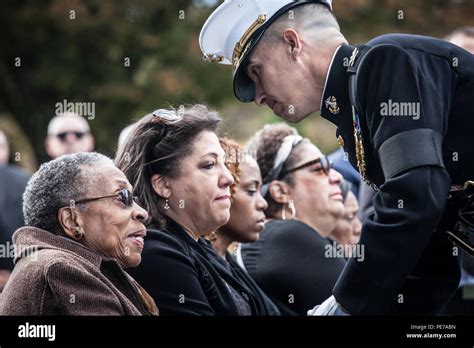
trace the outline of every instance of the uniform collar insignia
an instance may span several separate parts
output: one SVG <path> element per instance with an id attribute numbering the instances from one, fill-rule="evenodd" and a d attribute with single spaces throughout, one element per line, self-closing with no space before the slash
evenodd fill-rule
<path id="1" fill-rule="evenodd" d="M 348 90 L 348 72 L 347 72 L 349 60 L 354 48 L 353 46 L 345 45 L 343 44 L 339 49 L 333 59 L 331 66 L 329 67 L 327 79 L 322 98 L 321 112 L 321 116 L 337 126 L 339 126 L 343 120 L 347 118 L 351 123 L 350 104 Z"/>
<path id="2" fill-rule="evenodd" d="M 337 103 L 337 101 L 336 97 L 332 96 L 330 96 L 325 100 L 325 104 L 326 108 L 327 109 L 333 114 L 338 114 L 340 111 L 340 109 Z"/>

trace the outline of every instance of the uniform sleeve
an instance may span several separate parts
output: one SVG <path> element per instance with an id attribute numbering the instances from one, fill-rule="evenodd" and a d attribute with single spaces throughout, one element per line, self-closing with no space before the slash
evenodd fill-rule
<path id="1" fill-rule="evenodd" d="M 429 241 L 442 215 L 450 185 L 450 178 L 443 165 L 439 142 L 446 130 L 452 90 L 448 62 L 441 58 L 424 56 L 418 60 L 413 59 L 416 52 L 408 52 L 394 46 L 376 48 L 369 52 L 360 68 L 358 86 L 361 114 L 365 115 L 371 143 L 366 145 L 366 149 L 371 147 L 384 170 L 385 181 L 373 201 L 375 213 L 364 221 L 360 242 L 365 248 L 365 262 L 349 261 L 334 289 L 334 294 L 339 303 L 353 315 L 370 314 L 384 314 L 395 300 L 405 280 L 417 263 Z"/>
<path id="2" fill-rule="evenodd" d="M 208 301 L 202 285 L 199 280 L 199 274 L 191 259 L 185 253 L 182 246 L 170 240 L 162 241 L 148 241 L 153 244 L 142 255 L 142 261 L 138 268 L 127 270 L 152 297 L 156 303 L 161 315 L 184 315 L 188 316 L 199 315 L 211 316 L 216 314 Z"/>

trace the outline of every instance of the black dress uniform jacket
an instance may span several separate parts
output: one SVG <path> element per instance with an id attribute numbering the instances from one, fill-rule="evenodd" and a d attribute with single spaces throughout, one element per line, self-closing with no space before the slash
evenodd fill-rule
<path id="1" fill-rule="evenodd" d="M 159 307 L 161 315 L 241 315 L 239 308 L 229 288 L 230 287 L 239 294 L 244 301 L 248 303 L 252 315 L 275 315 L 279 314 L 277 309 L 268 298 L 262 296 L 239 277 L 243 274 L 234 275 L 232 271 L 232 266 L 228 265 L 213 250 L 208 241 L 202 238 L 196 241 L 184 231 L 182 227 L 168 218 L 166 229 L 161 231 L 152 229 L 148 230 L 142 255 L 142 260 L 139 266 L 128 271 L 143 287 L 153 298 Z"/>
<path id="2" fill-rule="evenodd" d="M 460 275 L 457 251 L 447 238 L 446 229 L 439 226 L 445 207 L 450 185 L 462 185 L 467 179 L 474 179 L 474 56 L 461 48 L 441 40 L 419 36 L 393 34 L 378 37 L 358 49 L 361 54 L 351 58 L 355 48 L 346 44 L 340 47 L 332 62 L 322 100 L 321 115 L 338 126 L 337 135 L 352 165 L 357 168 L 352 105 L 358 115 L 368 179 L 381 190 L 374 197 L 375 212 L 364 221 L 360 243 L 365 245 L 365 262 L 349 261 L 333 291 L 338 302 L 353 315 L 370 314 L 436 314 L 457 289 Z M 353 105 L 349 96 L 350 90 L 356 91 Z"/>

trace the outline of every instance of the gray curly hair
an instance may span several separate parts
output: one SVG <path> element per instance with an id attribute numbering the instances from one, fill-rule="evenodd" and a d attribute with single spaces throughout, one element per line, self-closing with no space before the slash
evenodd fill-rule
<path id="1" fill-rule="evenodd" d="M 88 192 L 92 182 L 88 167 L 100 162 L 113 163 L 111 159 L 101 154 L 93 152 L 88 153 L 83 152 L 79 153 L 62 156 L 41 165 L 39 169 L 29 180 L 23 196 L 23 212 L 25 225 L 39 228 L 56 234 L 60 234 L 62 229 L 58 219 L 58 211 L 61 207 L 68 206 L 72 200 L 76 200 L 83 199 Z"/>

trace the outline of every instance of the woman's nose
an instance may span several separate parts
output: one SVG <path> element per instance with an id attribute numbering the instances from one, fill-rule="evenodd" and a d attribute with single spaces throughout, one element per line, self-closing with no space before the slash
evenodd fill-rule
<path id="1" fill-rule="evenodd" d="M 221 166 L 223 167 L 222 173 L 219 180 L 219 186 L 222 187 L 226 187 L 231 186 L 234 182 L 234 180 L 230 172 L 226 166 L 225 165 Z"/>
<path id="2" fill-rule="evenodd" d="M 343 177 L 342 176 L 339 172 L 334 169 L 330 169 L 329 175 L 329 179 L 331 184 L 340 184 L 341 182 Z"/>
<path id="3" fill-rule="evenodd" d="M 266 201 L 260 193 L 259 189 L 257 192 L 258 192 L 257 207 L 258 210 L 262 210 L 262 211 L 267 209 L 268 205 L 267 201 Z"/>
<path id="4" fill-rule="evenodd" d="M 134 201 L 132 213 L 132 217 L 133 219 L 138 221 L 145 222 L 148 218 L 148 212 L 143 208 L 135 202 Z"/>
<path id="5" fill-rule="evenodd" d="M 361 230 L 362 224 L 358 217 L 355 217 L 354 221 L 353 219 L 353 227 L 354 225 L 353 231 L 354 235 L 358 236 L 359 235 L 361 234 Z"/>

